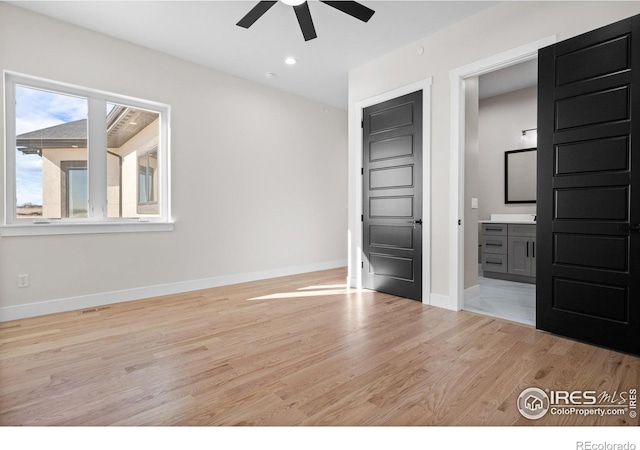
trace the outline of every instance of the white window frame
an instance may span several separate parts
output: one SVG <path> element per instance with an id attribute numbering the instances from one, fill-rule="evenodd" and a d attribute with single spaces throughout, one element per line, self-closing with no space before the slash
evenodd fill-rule
<path id="1" fill-rule="evenodd" d="M 149 231 L 172 231 L 170 187 L 170 152 L 169 141 L 170 105 L 120 95 L 39 78 L 13 72 L 4 71 L 5 115 L 5 216 L 4 225 L 0 226 L 0 236 L 8 236 L 103 233 Z M 38 219 L 16 219 L 16 126 L 15 89 L 17 85 L 88 98 L 88 134 L 89 218 Z M 136 218 L 107 218 L 107 152 L 105 111 L 107 103 L 124 104 L 132 107 L 160 113 L 160 131 L 158 143 L 158 163 L 160 171 L 158 201 L 160 208 L 160 216 Z"/>

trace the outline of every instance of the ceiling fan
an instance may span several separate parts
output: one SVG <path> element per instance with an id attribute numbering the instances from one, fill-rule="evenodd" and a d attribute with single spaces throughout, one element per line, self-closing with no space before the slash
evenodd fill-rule
<path id="1" fill-rule="evenodd" d="M 293 7 L 305 41 L 313 40 L 317 36 L 309 8 L 308 2 L 303 0 L 280 0 L 284 3 Z M 355 1 L 321 1 L 321 2 L 341 11 L 366 23 L 373 15 L 375 11 Z M 250 10 L 236 25 L 247 29 L 252 25 L 273 6 L 278 2 L 276 1 L 260 1 L 257 5 Z"/>

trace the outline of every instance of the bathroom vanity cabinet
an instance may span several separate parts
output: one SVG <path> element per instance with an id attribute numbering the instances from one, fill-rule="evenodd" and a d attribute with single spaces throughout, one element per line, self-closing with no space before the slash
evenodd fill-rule
<path id="1" fill-rule="evenodd" d="M 482 270 L 485 277 L 502 279 L 521 282 L 535 283 L 536 269 L 535 259 L 536 251 L 536 225 L 531 223 L 486 222 L 482 224 L 481 238 L 482 248 Z"/>

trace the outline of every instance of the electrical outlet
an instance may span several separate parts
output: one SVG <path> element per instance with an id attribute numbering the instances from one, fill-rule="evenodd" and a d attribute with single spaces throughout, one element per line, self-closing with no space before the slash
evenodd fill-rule
<path id="1" fill-rule="evenodd" d="M 24 288 L 29 286 L 29 275 L 27 274 L 22 274 L 18 275 L 18 287 L 20 288 Z"/>

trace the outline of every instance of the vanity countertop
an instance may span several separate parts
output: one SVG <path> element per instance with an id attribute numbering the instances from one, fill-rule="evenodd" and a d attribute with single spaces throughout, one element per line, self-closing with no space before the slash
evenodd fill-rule
<path id="1" fill-rule="evenodd" d="M 515 224 L 532 225 L 536 225 L 536 221 L 524 220 L 480 220 L 479 223 L 482 224 L 500 223 L 509 224 Z"/>
<path id="2" fill-rule="evenodd" d="M 490 215 L 491 219 L 489 220 L 480 220 L 479 223 L 482 224 L 492 223 L 517 224 L 521 224 L 536 225 L 536 214 L 492 214 Z"/>

